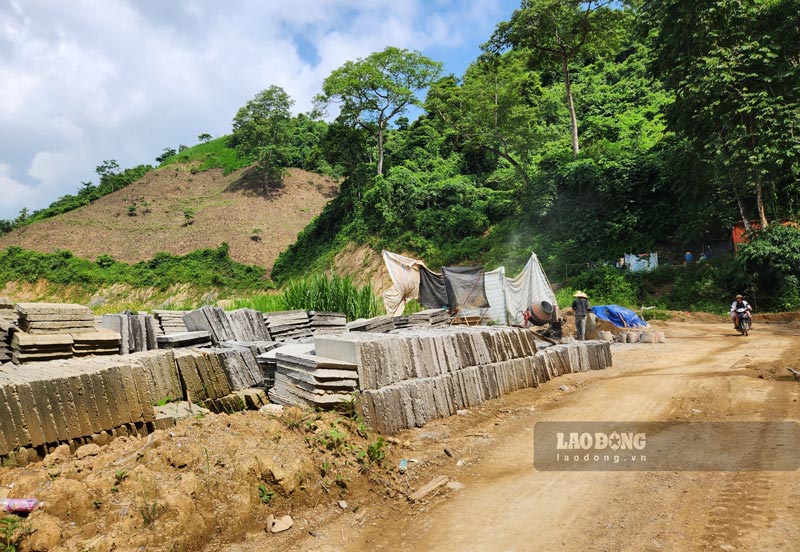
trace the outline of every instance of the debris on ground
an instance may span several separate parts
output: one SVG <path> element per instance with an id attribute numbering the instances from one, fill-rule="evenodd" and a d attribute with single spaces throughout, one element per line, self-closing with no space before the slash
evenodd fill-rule
<path id="1" fill-rule="evenodd" d="M 440 487 L 448 484 L 449 478 L 442 475 L 434 477 L 434 478 L 409 496 L 408 499 L 414 502 L 421 500 Z"/>

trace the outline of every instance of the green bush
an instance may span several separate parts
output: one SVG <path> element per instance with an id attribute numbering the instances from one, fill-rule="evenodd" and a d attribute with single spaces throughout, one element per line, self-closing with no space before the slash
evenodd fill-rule
<path id="1" fill-rule="evenodd" d="M 237 263 L 230 258 L 227 243 L 218 248 L 198 250 L 183 256 L 160 253 L 150 260 L 131 265 L 116 261 L 108 255 L 99 255 L 96 262 L 76 257 L 69 251 L 57 251 L 53 253 L 43 253 L 12 247 L 0 251 L 0 284 L 15 281 L 34 282 L 41 279 L 58 284 L 79 284 L 93 290 L 101 286 L 124 283 L 136 288 L 153 287 L 163 290 L 174 284 L 186 283 L 202 287 L 210 287 L 241 291 L 250 291 L 274 289 L 274 284 L 266 278 L 266 271 L 260 267 Z"/>

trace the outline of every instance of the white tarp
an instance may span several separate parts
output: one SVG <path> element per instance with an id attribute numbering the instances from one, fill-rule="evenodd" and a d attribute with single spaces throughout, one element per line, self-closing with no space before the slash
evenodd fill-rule
<path id="1" fill-rule="evenodd" d="M 523 313 L 535 302 L 546 301 L 557 307 L 555 295 L 535 253 L 532 253 L 528 263 L 516 278 L 512 279 L 505 278 L 505 306 L 509 324 L 524 325 Z"/>
<path id="2" fill-rule="evenodd" d="M 401 315 L 408 300 L 419 298 L 419 266 L 425 264 L 420 261 L 384 250 L 382 254 L 386 268 L 393 283 L 393 287 L 383 293 L 385 312 L 393 316 Z"/>
<path id="3" fill-rule="evenodd" d="M 658 265 L 658 256 L 656 252 L 646 254 L 624 254 L 625 263 L 630 271 L 635 272 L 648 272 L 656 269 Z"/>

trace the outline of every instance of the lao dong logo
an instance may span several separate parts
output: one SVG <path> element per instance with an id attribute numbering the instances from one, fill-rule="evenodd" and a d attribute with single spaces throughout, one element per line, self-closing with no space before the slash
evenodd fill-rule
<path id="1" fill-rule="evenodd" d="M 624 450 L 643 450 L 646 445 L 646 437 L 645 433 L 626 432 L 619 432 L 615 431 L 609 434 L 604 432 L 597 432 L 593 433 L 587 432 L 556 432 L 557 441 L 556 448 L 559 450 L 593 450 L 597 451 L 609 449 L 613 451 Z"/>

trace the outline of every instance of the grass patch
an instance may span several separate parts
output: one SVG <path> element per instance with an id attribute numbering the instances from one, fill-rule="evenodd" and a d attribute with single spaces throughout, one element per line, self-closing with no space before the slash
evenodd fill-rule
<path id="1" fill-rule="evenodd" d="M 162 168 L 176 165 L 191 164 L 193 172 L 200 172 L 212 169 L 219 168 L 223 170 L 224 174 L 228 174 L 232 172 L 248 166 L 253 162 L 252 160 L 239 158 L 235 149 L 228 146 L 230 136 L 224 136 L 205 143 L 201 143 L 186 149 L 166 159 L 160 166 Z"/>

